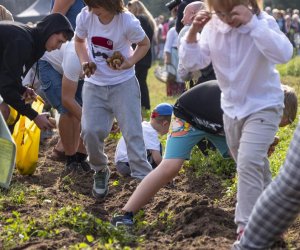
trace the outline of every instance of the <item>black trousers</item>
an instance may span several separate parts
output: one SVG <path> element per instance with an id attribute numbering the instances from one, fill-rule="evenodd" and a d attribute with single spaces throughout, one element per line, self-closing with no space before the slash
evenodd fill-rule
<path id="1" fill-rule="evenodd" d="M 147 78 L 149 67 L 145 66 L 136 65 L 135 69 L 136 73 L 136 76 L 139 82 L 140 89 L 141 95 L 141 106 L 145 108 L 146 109 L 150 110 L 150 101 L 149 92 L 146 80 L 147 80 Z"/>

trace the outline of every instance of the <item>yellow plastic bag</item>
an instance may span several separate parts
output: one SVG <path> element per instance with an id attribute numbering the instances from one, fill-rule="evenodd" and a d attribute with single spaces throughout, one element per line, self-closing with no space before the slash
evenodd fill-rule
<path id="1" fill-rule="evenodd" d="M 13 137 L 15 141 L 17 151 L 16 158 L 16 166 L 21 175 L 30 175 L 34 173 L 37 166 L 39 148 L 40 140 L 40 130 L 35 123 L 25 116 L 21 116 L 18 122 L 16 123 L 13 134 Z M 32 108 L 39 113 L 41 113 L 43 109 L 44 105 L 42 98 L 38 96 L 37 101 L 32 103 Z"/>
<path id="2" fill-rule="evenodd" d="M 16 119 L 17 119 L 18 113 L 15 109 L 10 106 L 9 105 L 10 113 L 9 111 L 9 116 L 6 121 L 7 125 L 11 125 L 15 123 Z"/>

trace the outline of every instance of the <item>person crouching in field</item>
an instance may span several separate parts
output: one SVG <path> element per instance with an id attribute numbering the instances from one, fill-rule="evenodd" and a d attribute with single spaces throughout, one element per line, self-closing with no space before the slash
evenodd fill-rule
<path id="1" fill-rule="evenodd" d="M 175 116 L 171 124 L 170 133 L 167 140 L 165 154 L 163 159 L 159 166 L 149 174 L 143 180 L 138 186 L 122 210 L 122 214 L 117 214 L 112 220 L 112 225 L 133 225 L 133 215 L 145 205 L 161 188 L 172 180 L 178 173 L 182 166 L 184 161 L 189 159 L 192 148 L 204 139 L 207 139 L 221 154 L 226 159 L 230 154 L 227 144 L 223 128 L 223 122 L 222 118 L 223 112 L 220 105 L 220 98 L 221 92 L 216 80 L 212 80 L 198 85 L 184 93 L 177 101 L 173 108 Z M 297 98 L 293 89 L 287 86 L 283 86 L 285 95 L 285 107 L 280 126 L 285 126 L 294 121 L 297 111 Z M 270 153 L 275 152 L 273 143 L 270 147 Z"/>
<path id="2" fill-rule="evenodd" d="M 35 62 L 47 51 L 59 49 L 63 43 L 72 38 L 74 33 L 70 22 L 61 14 L 56 13 L 47 16 L 34 27 L 30 27 L 27 25 L 10 21 L 0 21 L 0 28 L 0 94 L 2 97 L 4 102 L 12 107 L 21 114 L 26 116 L 30 119 L 34 121 L 39 128 L 44 130 L 54 128 L 54 126 L 48 119 L 49 115 L 46 113 L 39 114 L 31 108 L 31 104 L 27 103 L 36 99 L 36 94 L 33 89 L 22 86 L 22 79 L 27 73 Z"/>
<path id="3" fill-rule="evenodd" d="M 159 165 L 162 160 L 162 146 L 159 140 L 159 135 L 164 135 L 168 133 L 173 109 L 172 105 L 165 103 L 161 103 L 155 107 L 151 114 L 150 121 L 142 121 L 143 137 L 145 145 L 147 152 L 147 160 L 151 165 L 153 169 Z M 119 173 L 124 176 L 130 176 L 131 174 L 130 166 L 128 160 L 127 150 L 125 140 L 122 136 L 117 145 L 115 155 L 115 160 L 116 168 Z"/>

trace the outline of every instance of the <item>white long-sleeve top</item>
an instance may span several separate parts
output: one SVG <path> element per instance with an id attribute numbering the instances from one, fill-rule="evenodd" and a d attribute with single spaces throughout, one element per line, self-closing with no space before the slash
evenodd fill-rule
<path id="1" fill-rule="evenodd" d="M 179 61 L 187 70 L 192 71 L 205 68 L 212 62 L 222 93 L 221 98 L 221 106 L 225 114 L 232 118 L 240 119 L 265 108 L 279 105 L 283 107 L 283 93 L 280 86 L 280 79 L 279 74 L 275 68 L 275 64 L 286 63 L 292 56 L 293 52 L 293 48 L 287 37 L 281 32 L 274 18 L 262 11 L 259 16 L 253 15 L 250 22 L 237 28 L 233 28 L 220 20 L 217 16 L 213 15 L 212 19 L 206 24 L 198 39 L 197 43 L 187 43 L 185 36 L 181 41 L 181 45 L 179 49 Z"/>
<path id="2" fill-rule="evenodd" d="M 175 27 L 173 27 L 168 31 L 165 44 L 164 49 L 165 54 L 166 52 L 171 53 L 171 49 L 173 48 L 177 48 L 177 44 L 178 34 L 176 31 Z"/>

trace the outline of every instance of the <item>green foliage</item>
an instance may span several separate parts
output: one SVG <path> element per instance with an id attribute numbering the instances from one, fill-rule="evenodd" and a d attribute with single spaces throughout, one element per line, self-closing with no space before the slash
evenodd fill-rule
<path id="1" fill-rule="evenodd" d="M 137 231 L 142 228 L 144 228 L 144 227 L 149 225 L 149 224 L 145 219 L 145 214 L 144 210 L 140 209 L 142 210 L 140 210 L 134 215 L 134 219 L 135 227 Z"/>
<path id="2" fill-rule="evenodd" d="M 199 147 L 194 147 L 192 151 L 191 158 L 188 165 L 193 166 L 196 176 L 198 177 L 204 174 L 205 173 L 210 173 L 215 174 L 221 177 L 227 178 L 231 178 L 235 175 L 236 169 L 235 162 L 231 159 L 225 159 L 221 156 L 219 152 L 210 150 L 208 150 L 208 156 L 204 156 L 198 148 Z"/>
<path id="3" fill-rule="evenodd" d="M 26 188 L 23 184 L 19 183 L 14 183 L 9 190 L 2 189 L 0 192 L 0 209 L 3 208 L 4 204 L 9 205 L 7 204 L 16 205 L 21 205 L 25 203 L 26 201 L 26 195 L 28 190 Z"/>
<path id="4" fill-rule="evenodd" d="M 160 212 L 157 219 L 154 223 L 157 225 L 163 225 L 163 227 L 165 230 L 167 232 L 173 228 L 174 226 L 175 221 L 174 220 L 174 212 L 170 210 L 166 211 L 162 211 L 161 214 Z"/>
<path id="5" fill-rule="evenodd" d="M 0 233 L 0 238 L 4 238 L 6 239 L 4 243 L 3 247 L 6 248 L 12 247 L 30 240 L 31 237 L 42 237 L 46 234 L 42 228 L 38 229 L 37 227 L 37 223 L 33 218 L 29 218 L 25 221 L 24 222 L 21 218 L 21 214 L 20 213 L 16 211 L 12 211 L 12 217 L 5 219 L 6 218 L 1 218 L 1 224 L 4 224 L 3 229 Z"/>
<path id="6" fill-rule="evenodd" d="M 139 210 L 139 211 L 134 217 L 135 227 L 136 231 L 142 230 L 146 228 L 154 228 L 152 229 L 159 227 L 161 231 L 162 229 L 166 232 L 167 232 L 173 228 L 175 223 L 174 218 L 174 212 L 170 210 L 165 210 L 159 213 L 156 219 L 151 222 L 146 221 L 145 218 L 145 214 L 144 210 Z M 142 239 L 143 238 L 139 239 L 142 240 Z"/>
<path id="7" fill-rule="evenodd" d="M 191 158 L 185 165 L 193 168 L 193 172 L 195 173 L 196 177 L 200 177 L 206 174 L 213 174 L 217 176 L 222 179 L 222 184 L 226 190 L 226 194 L 229 196 L 235 195 L 237 186 L 236 167 L 234 160 L 230 158 L 224 159 L 218 151 L 208 150 L 208 156 L 204 156 L 198 147 L 194 147 L 192 151 Z"/>
<path id="8" fill-rule="evenodd" d="M 163 102 L 166 102 L 174 105 L 177 98 L 175 97 L 170 97 L 166 96 L 166 84 L 161 82 L 155 77 L 154 72 L 155 67 L 159 64 L 155 63 L 149 70 L 147 80 L 149 91 L 150 98 L 151 102 L 151 108 L 153 108 L 157 105 Z"/>
<path id="9" fill-rule="evenodd" d="M 285 160 L 289 145 L 292 139 L 295 128 L 298 123 L 298 119 L 295 120 L 293 124 L 279 129 L 277 135 L 280 139 L 279 143 L 276 147 L 275 152 L 270 158 L 270 166 L 273 177 L 275 177 L 278 173 L 281 167 Z"/>
<path id="10" fill-rule="evenodd" d="M 116 132 L 118 133 L 109 133 L 109 135 L 107 139 L 112 140 L 113 140 L 117 141 L 121 138 L 122 134 L 121 132 Z"/>
<path id="11" fill-rule="evenodd" d="M 237 183 L 238 181 L 237 174 L 235 174 L 234 178 L 225 180 L 224 186 L 226 187 L 226 194 L 228 197 L 232 197 L 236 194 L 237 190 Z"/>
<path id="12" fill-rule="evenodd" d="M 300 56 L 297 56 L 291 60 L 286 64 L 278 65 L 277 68 L 281 76 L 291 76 L 300 77 Z"/>
<path id="13" fill-rule="evenodd" d="M 264 1 L 265 5 L 265 6 L 269 6 L 273 8 L 277 8 L 282 9 L 290 8 L 295 9 L 295 8 L 300 9 L 300 4 L 299 0 L 267 0 Z"/>
<path id="14" fill-rule="evenodd" d="M 104 222 L 92 215 L 84 211 L 82 207 L 69 207 L 64 207 L 56 211 L 52 209 L 49 214 L 42 216 L 37 219 L 29 217 L 23 218 L 19 212 L 13 211 L 10 218 L 0 217 L 0 223 L 3 224 L 3 230 L 0 231 L 0 238 L 6 239 L 3 247 L 9 248 L 33 239 L 34 237 L 47 238 L 51 238 L 60 234 L 59 228 L 66 227 L 81 235 L 85 235 L 87 243 L 90 243 L 95 241 L 102 245 L 110 242 L 116 246 L 124 247 L 129 244 L 134 243 L 137 239 L 136 237 L 131 235 L 123 229 L 120 229 L 113 226 L 108 222 Z"/>
<path id="15" fill-rule="evenodd" d="M 119 184 L 119 180 L 115 180 L 112 184 L 112 186 L 116 186 L 114 187 L 119 186 L 120 182 Z"/>
<path id="16" fill-rule="evenodd" d="M 150 119 L 151 114 L 151 110 L 148 110 L 143 107 L 142 108 L 142 116 L 144 120 L 149 121 Z"/>

